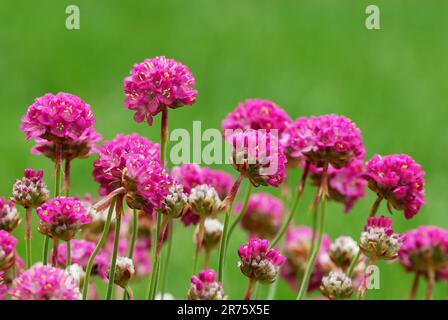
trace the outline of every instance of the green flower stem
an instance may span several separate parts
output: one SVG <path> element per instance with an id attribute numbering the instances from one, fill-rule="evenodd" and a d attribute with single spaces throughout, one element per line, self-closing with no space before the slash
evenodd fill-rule
<path id="1" fill-rule="evenodd" d="M 59 239 L 55 238 L 53 238 L 53 244 L 52 261 L 52 265 L 53 267 L 57 267 L 58 247 L 59 249 Z"/>
<path id="2" fill-rule="evenodd" d="M 125 295 L 123 296 L 128 297 L 129 297 L 129 300 L 134 300 L 134 295 L 132 290 L 130 286 L 128 285 L 124 288 L 125 290 Z"/>
<path id="3" fill-rule="evenodd" d="M 86 300 L 88 292 L 89 281 L 92 270 L 94 264 L 94 260 L 100 250 L 103 246 L 107 238 L 109 233 L 110 225 L 116 200 L 116 197 L 114 197 L 108 211 L 107 217 L 105 223 L 101 237 L 98 243 L 89 259 L 86 269 L 85 279 L 83 286 L 83 300 Z"/>
<path id="4" fill-rule="evenodd" d="M 369 217 L 374 217 L 376 214 L 378 210 L 380 204 L 384 197 L 378 194 L 376 199 L 373 205 L 369 214 Z"/>
<path id="5" fill-rule="evenodd" d="M 114 242 L 113 253 L 110 265 L 109 276 L 109 281 L 107 289 L 106 300 L 111 300 L 114 287 L 115 287 L 115 282 L 114 284 L 115 276 L 116 262 L 118 254 L 118 247 L 120 235 L 121 222 L 123 213 L 123 196 L 119 196 L 116 203 L 116 220 L 115 227 Z"/>
<path id="6" fill-rule="evenodd" d="M 246 292 L 244 296 L 244 300 L 250 300 L 254 285 L 256 284 L 256 282 L 255 278 L 249 278 L 249 281 L 248 286 Z"/>
<path id="7" fill-rule="evenodd" d="M 136 241 L 138 232 L 138 211 L 135 209 L 133 209 L 133 221 L 132 228 L 131 241 L 129 246 L 128 257 L 128 258 L 133 259 L 133 255 Z M 123 300 L 126 300 L 130 297 L 126 289 L 123 296 Z"/>
<path id="8" fill-rule="evenodd" d="M 44 243 L 43 252 L 43 256 L 42 260 L 44 265 L 47 265 L 48 263 L 48 256 L 49 244 L 50 238 L 46 236 L 44 236 Z"/>
<path id="9" fill-rule="evenodd" d="M 31 237 L 32 233 L 31 228 L 32 218 L 31 213 L 32 215 L 32 209 L 28 207 L 24 209 L 26 210 L 25 214 L 25 230 L 26 250 L 26 268 L 28 269 L 30 268 L 32 264 L 31 247 Z"/>
<path id="10" fill-rule="evenodd" d="M 371 272 L 369 275 L 368 271 L 370 267 L 370 266 L 374 266 L 376 262 L 374 258 L 370 258 L 365 269 L 363 277 L 362 282 L 358 290 L 358 298 L 359 300 L 363 300 L 368 289 L 366 283 L 367 279 L 371 276 Z M 373 271 L 374 270 L 370 271 L 373 272 Z"/>
<path id="11" fill-rule="evenodd" d="M 267 300 L 273 300 L 275 297 L 278 285 L 278 279 L 277 279 L 269 286 L 268 297 L 267 295 Z"/>
<path id="12" fill-rule="evenodd" d="M 305 189 L 305 185 L 309 170 L 310 163 L 307 161 L 298 187 L 297 194 L 294 201 L 292 208 L 287 218 L 283 224 L 279 232 L 275 238 L 271 243 L 270 248 L 271 248 L 275 247 L 280 240 L 281 240 L 294 216 L 296 211 L 297 211 L 298 205 Z"/>
<path id="13" fill-rule="evenodd" d="M 65 196 L 68 197 L 70 193 L 70 169 L 71 161 L 67 159 L 65 162 L 64 175 L 64 186 Z"/>
<path id="14" fill-rule="evenodd" d="M 246 192 L 242 207 L 239 214 L 233 222 L 229 229 L 226 242 L 226 251 L 227 253 L 227 248 L 232 234 L 237 225 L 239 224 L 246 212 L 249 200 L 252 190 L 253 187 L 250 181 Z"/>
<path id="15" fill-rule="evenodd" d="M 418 288 L 420 278 L 421 274 L 420 272 L 416 272 L 414 278 L 412 285 L 412 286 L 408 295 L 408 299 L 411 300 L 415 300 L 416 295 Z"/>
<path id="16" fill-rule="evenodd" d="M 433 291 L 435 280 L 435 272 L 434 268 L 430 267 L 428 268 L 427 277 L 427 284 L 426 297 L 425 295 L 426 300 L 432 300 L 433 296 Z"/>
<path id="17" fill-rule="evenodd" d="M 163 301 L 165 293 L 165 292 L 168 273 L 169 269 L 168 267 L 170 260 L 173 242 L 174 224 L 173 220 L 171 219 L 169 223 L 169 237 L 168 242 L 165 259 L 162 277 L 161 288 L 161 298 Z"/>
<path id="18" fill-rule="evenodd" d="M 194 257 L 193 267 L 192 274 L 196 274 L 198 266 L 198 262 L 200 253 L 200 251 L 202 247 L 203 238 L 205 230 L 205 217 L 201 216 L 198 227 L 198 232 L 196 236 L 196 247 Z"/>
<path id="19" fill-rule="evenodd" d="M 167 144 L 168 140 L 168 109 L 166 106 L 162 108 L 161 131 L 161 135 L 160 139 L 161 141 L 160 152 L 161 162 L 164 167 L 165 167 L 166 153 Z"/>
<path id="20" fill-rule="evenodd" d="M 149 288 L 148 293 L 148 300 L 153 300 L 154 296 L 153 297 L 153 293 L 156 289 L 156 282 L 158 281 L 157 276 L 159 264 L 159 256 L 158 251 L 159 241 L 159 237 L 161 226 L 162 219 L 161 215 L 163 214 L 156 212 L 157 220 L 156 229 L 154 234 L 153 249 L 153 255 L 151 272 Z"/>
<path id="21" fill-rule="evenodd" d="M 361 255 L 361 250 L 359 250 L 357 254 L 353 259 L 348 270 L 347 275 L 350 279 L 352 277 L 354 270 L 356 266 L 357 265 Z"/>
<path id="22" fill-rule="evenodd" d="M 70 266 L 71 264 L 71 242 L 69 239 L 67 242 L 67 249 L 66 264 L 66 268 L 67 270 Z"/>

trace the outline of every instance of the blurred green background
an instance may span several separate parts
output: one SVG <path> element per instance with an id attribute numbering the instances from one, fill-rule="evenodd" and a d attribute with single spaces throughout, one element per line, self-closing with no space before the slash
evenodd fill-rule
<path id="1" fill-rule="evenodd" d="M 123 107 L 122 81 L 134 64 L 146 58 L 161 55 L 174 58 L 189 66 L 196 79 L 199 96 L 195 105 L 170 112 L 169 128 L 181 127 L 191 130 L 193 120 L 201 120 L 203 128 L 219 128 L 221 120 L 240 101 L 252 97 L 269 98 L 285 108 L 293 118 L 315 114 L 332 113 L 343 114 L 353 119 L 362 130 L 368 156 L 401 152 L 411 154 L 425 168 L 427 204 L 413 220 L 407 222 L 401 213 L 395 213 L 394 228 L 400 233 L 425 223 L 448 228 L 446 199 L 448 134 L 446 129 L 448 92 L 446 77 L 448 49 L 448 2 L 441 0 L 422 1 L 408 0 L 382 1 L 347 0 L 233 1 L 197 0 L 181 1 L 107 1 L 77 0 L 56 2 L 51 0 L 29 1 L 0 1 L 0 116 L 1 122 L 0 195 L 10 196 L 13 182 L 22 175 L 25 167 L 44 168 L 46 181 L 53 188 L 52 165 L 47 159 L 29 154 L 34 142 L 24 142 L 24 135 L 19 129 L 20 119 L 34 98 L 49 92 L 65 91 L 78 95 L 91 105 L 97 119 L 96 128 L 107 140 L 119 132 L 129 133 L 136 132 L 158 141 L 159 117 L 154 126 L 138 125 L 132 120 L 133 113 Z M 176 232 L 167 290 L 178 298 L 185 298 L 188 287 L 193 253 L 192 228 L 178 227 Z M 370 193 L 346 216 L 339 205 L 330 203 L 326 229 L 332 239 L 344 233 L 357 239 L 374 196 Z M 381 289 L 369 291 L 367 299 L 404 299 L 411 285 L 412 276 L 405 273 L 399 264 L 381 263 Z M 239 230 L 230 244 L 224 287 L 231 298 L 242 298 L 247 281 L 238 270 L 236 249 L 246 238 Z M 73 162 L 73 192 L 82 195 L 87 192 L 96 195 L 97 186 L 91 175 L 93 158 Z M 381 9 L 381 30 L 367 30 L 364 25 L 366 5 L 375 3 Z M 71 4 L 79 5 L 81 15 L 81 29 L 69 31 L 65 27 L 65 8 Z M 295 219 L 300 223 L 310 223 L 305 210 L 313 192 L 310 187 Z M 297 296 L 282 281 L 277 298 L 291 299 Z M 447 298 L 448 285 L 438 282 L 436 286 L 435 298 Z M 34 238 L 34 259 L 40 258 L 42 236 L 36 232 Z M 146 287 L 146 280 L 134 285 L 137 298 L 142 297 Z M 22 241 L 24 231 L 20 228 L 14 234 Z M 296 172 L 290 184 L 295 183 L 301 172 Z M 422 283 L 419 293 L 421 298 L 426 284 Z M 234 173 L 231 168 L 223 165 L 221 169 Z M 23 240 L 19 254 L 24 255 Z M 280 190 L 268 189 L 277 195 Z"/>

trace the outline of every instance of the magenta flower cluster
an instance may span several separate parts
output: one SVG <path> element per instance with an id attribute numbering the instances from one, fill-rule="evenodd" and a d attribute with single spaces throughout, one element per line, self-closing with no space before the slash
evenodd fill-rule
<path id="1" fill-rule="evenodd" d="M 16 247 L 17 243 L 17 239 L 11 235 L 10 234 L 10 233 L 4 230 L 0 230 L 0 266 L 2 263 L 3 259 L 13 253 Z"/>
<path id="2" fill-rule="evenodd" d="M 194 275 L 191 278 L 191 285 L 188 294 L 189 300 L 225 300 L 226 298 L 221 283 L 216 281 L 217 276 L 215 271 L 211 269 L 206 269 L 199 272 L 198 277 Z"/>
<path id="3" fill-rule="evenodd" d="M 21 180 L 17 179 L 13 186 L 13 198 L 16 203 L 26 208 L 34 207 L 33 208 L 40 206 L 43 203 L 48 200 L 49 196 L 49 191 L 47 188 L 47 186 L 43 180 L 43 170 L 36 171 L 31 168 L 26 168 L 24 171 L 24 176 Z"/>

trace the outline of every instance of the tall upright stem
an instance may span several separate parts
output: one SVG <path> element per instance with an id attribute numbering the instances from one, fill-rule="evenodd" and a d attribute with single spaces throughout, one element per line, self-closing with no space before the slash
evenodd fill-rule
<path id="1" fill-rule="evenodd" d="M 153 252 L 152 264 L 150 280 L 149 288 L 148 293 L 148 298 L 149 300 L 153 300 L 155 296 L 157 278 L 159 265 L 159 254 L 158 256 L 159 236 L 162 222 L 161 215 L 163 215 L 158 212 L 156 212 L 157 218 L 156 228 L 154 237 Z"/>
<path id="2" fill-rule="evenodd" d="M 128 250 L 128 258 L 133 259 L 133 255 L 136 241 L 138 232 L 138 211 L 135 209 L 133 209 L 133 218 L 132 231 L 130 244 Z"/>
<path id="3" fill-rule="evenodd" d="M 116 204 L 116 220 L 115 227 L 114 242 L 113 253 L 110 265 L 109 276 L 109 281 L 108 285 L 107 290 L 106 300 L 111 300 L 114 287 L 116 263 L 118 254 L 118 249 L 120 234 L 121 225 L 121 221 L 123 213 L 123 197 L 122 195 L 118 197 Z"/>
<path id="4" fill-rule="evenodd" d="M 66 263 L 66 269 L 68 269 L 70 267 L 71 263 L 71 241 L 69 240 L 67 241 L 67 245 L 66 249 L 67 247 Z"/>
<path id="5" fill-rule="evenodd" d="M 163 107 L 162 111 L 161 128 L 161 136 L 160 138 L 161 148 L 160 152 L 161 162 L 164 167 L 166 166 L 165 160 L 166 162 L 166 151 L 168 139 L 168 109 L 167 107 Z"/>
<path id="6" fill-rule="evenodd" d="M 205 231 L 205 217 L 201 216 L 198 227 L 198 232 L 196 236 L 196 247 L 195 251 L 193 267 L 192 274 L 196 274 L 198 266 L 198 263 L 200 251 L 202 247 L 202 244 Z"/>
<path id="7" fill-rule="evenodd" d="M 47 265 L 48 263 L 48 254 L 50 242 L 50 238 L 48 236 L 44 236 L 44 240 L 43 255 L 42 261 L 43 265 Z"/>
<path id="8" fill-rule="evenodd" d="M 374 217 L 376 214 L 378 210 L 380 204 L 383 199 L 383 196 L 379 194 L 378 194 L 376 199 L 373 205 L 369 214 L 369 217 Z"/>
<path id="9" fill-rule="evenodd" d="M 64 175 L 64 186 L 65 196 L 68 197 L 70 193 L 70 181 L 71 183 L 70 176 L 70 171 L 71 161 L 68 159 L 67 158 L 65 162 Z"/>
<path id="10" fill-rule="evenodd" d="M 435 280 L 435 272 L 433 268 L 431 266 L 428 270 L 427 279 L 427 287 L 426 296 L 426 300 L 432 300 L 433 296 L 433 291 Z"/>
<path id="11" fill-rule="evenodd" d="M 163 273 L 162 272 L 161 292 L 161 299 L 163 300 L 165 295 L 166 283 L 169 269 L 168 268 L 168 267 L 170 260 L 173 242 L 174 226 L 173 220 L 171 219 L 170 218 L 169 227 L 169 237 L 168 242 L 165 259 Z"/>
<path id="12" fill-rule="evenodd" d="M 362 282 L 358 290 L 358 298 L 363 300 L 368 289 L 367 286 L 367 282 L 373 272 L 373 269 L 369 272 L 370 267 L 375 265 L 376 260 L 373 258 L 372 257 L 368 263 L 363 276 Z"/>
<path id="13" fill-rule="evenodd" d="M 306 181 L 308 174 L 310 165 L 311 164 L 307 161 L 300 181 L 297 190 L 297 194 L 290 212 L 287 218 L 284 222 L 279 232 L 275 238 L 271 243 L 270 248 L 271 248 L 275 247 L 280 240 L 281 240 L 293 218 L 298 207 L 298 205 L 305 189 Z"/>
<path id="14" fill-rule="evenodd" d="M 59 246 L 59 239 L 55 238 L 53 238 L 53 244 L 52 261 L 52 265 L 53 267 L 57 267 L 58 250 Z"/>
<path id="15" fill-rule="evenodd" d="M 256 283 L 256 280 L 254 278 L 250 278 L 248 284 L 248 286 L 246 292 L 244 296 L 244 300 L 250 300 L 254 284 Z"/>
<path id="16" fill-rule="evenodd" d="M 415 299 L 418 288 L 419 281 L 421 274 L 420 272 L 416 272 L 414 278 L 411 289 L 408 295 L 408 299 L 410 300 L 414 300 Z"/>
<path id="17" fill-rule="evenodd" d="M 248 204 L 252 190 L 253 187 L 251 183 L 249 182 L 245 197 L 243 201 L 243 203 L 240 212 L 237 217 L 232 223 L 232 224 L 229 229 L 226 242 L 226 250 L 227 252 L 227 247 L 230 240 L 232 234 L 237 225 L 238 225 L 244 216 L 246 212 Z"/>
<path id="18" fill-rule="evenodd" d="M 111 220 L 113 213 L 116 200 L 116 197 L 114 197 L 110 206 L 109 209 L 106 220 L 101 237 L 98 243 L 89 259 L 86 269 L 85 278 L 83 285 L 83 300 L 86 300 L 88 292 L 88 288 L 90 281 L 89 281 L 92 270 L 94 263 L 95 258 L 100 250 L 103 246 L 108 236 L 110 227 Z"/>
<path id="19" fill-rule="evenodd" d="M 25 216 L 25 230 L 26 250 L 26 268 L 28 269 L 30 268 L 32 263 L 31 250 L 31 239 L 32 233 L 31 228 L 32 218 L 31 213 L 32 215 L 32 209 L 26 206 L 25 211 L 26 209 Z"/>

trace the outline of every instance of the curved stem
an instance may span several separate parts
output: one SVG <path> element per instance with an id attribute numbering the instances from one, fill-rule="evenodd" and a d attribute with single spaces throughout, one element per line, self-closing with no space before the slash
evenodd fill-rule
<path id="1" fill-rule="evenodd" d="M 24 209 L 26 210 L 25 215 L 25 230 L 26 250 L 26 268 L 28 269 L 30 268 L 32 263 L 31 250 L 31 238 L 32 234 L 31 227 L 32 219 L 31 215 L 32 213 L 31 208 L 27 207 Z"/>
<path id="2" fill-rule="evenodd" d="M 435 272 L 433 268 L 431 266 L 428 270 L 427 279 L 427 287 L 426 296 L 426 300 L 432 300 L 433 296 L 433 291 L 435 280 Z"/>
<path id="3" fill-rule="evenodd" d="M 253 287 L 255 283 L 256 282 L 254 278 L 250 278 L 249 281 L 248 286 L 246 292 L 244 296 L 244 300 L 250 300 L 252 292 Z"/>
<path id="4" fill-rule="evenodd" d="M 129 298 L 129 300 L 134 300 L 134 296 L 133 291 L 129 285 L 128 285 L 124 288 L 125 290 L 126 295 L 124 295 L 125 297 L 128 296 Z"/>
<path id="5" fill-rule="evenodd" d="M 371 210 L 369 214 L 369 217 L 374 217 L 376 214 L 378 210 L 380 204 L 383 199 L 383 196 L 379 194 L 378 194 L 376 199 L 373 205 L 372 206 Z"/>
<path id="6" fill-rule="evenodd" d="M 412 286 L 408 295 L 408 299 L 410 300 L 414 300 L 415 299 L 418 288 L 419 280 L 421 275 L 420 272 L 417 272 L 415 275 L 412 285 Z"/>
<path id="7" fill-rule="evenodd" d="M 100 239 L 92 254 L 89 259 L 86 269 L 85 280 L 84 279 L 83 290 L 83 299 L 84 301 L 87 297 L 88 292 L 88 288 L 90 281 L 89 281 L 95 258 L 107 239 L 109 233 L 110 225 L 114 207 L 115 205 L 116 198 L 114 198 L 110 207 L 108 213 L 102 234 Z"/>
<path id="8" fill-rule="evenodd" d="M 172 218 L 169 223 L 169 236 L 167 249 L 166 254 L 163 271 L 162 277 L 161 290 L 161 294 L 162 300 L 165 295 L 165 291 L 168 272 L 168 267 L 170 260 L 172 248 L 173 241 L 173 237 L 174 229 L 173 230 L 174 224 Z"/>
<path id="9" fill-rule="evenodd" d="M 275 247 L 280 240 L 281 240 L 293 218 L 298 207 L 298 205 L 305 189 L 305 185 L 309 170 L 310 163 L 307 161 L 298 187 L 297 194 L 290 212 L 286 220 L 283 224 L 279 232 L 275 238 L 271 243 L 270 248 L 271 248 Z"/>
<path id="10" fill-rule="evenodd" d="M 114 282 L 115 280 L 116 262 L 118 254 L 118 247 L 120 234 L 121 222 L 123 211 L 123 197 L 119 196 L 116 203 L 116 221 L 115 225 L 114 244 L 112 257 L 110 265 L 109 276 L 109 281 L 107 289 L 106 300 L 111 300 L 113 291 L 115 284 Z"/>
<path id="11" fill-rule="evenodd" d="M 227 252 L 227 247 L 230 240 L 232 234 L 237 225 L 238 225 L 244 216 L 246 212 L 248 204 L 252 190 L 253 186 L 249 181 L 249 184 L 246 193 L 240 212 L 237 217 L 232 223 L 232 224 L 229 229 L 226 242 L 226 250 Z"/>
<path id="12" fill-rule="evenodd" d="M 67 242 L 67 249 L 66 264 L 66 268 L 67 270 L 70 266 L 71 264 L 71 242 L 69 239 Z"/>

